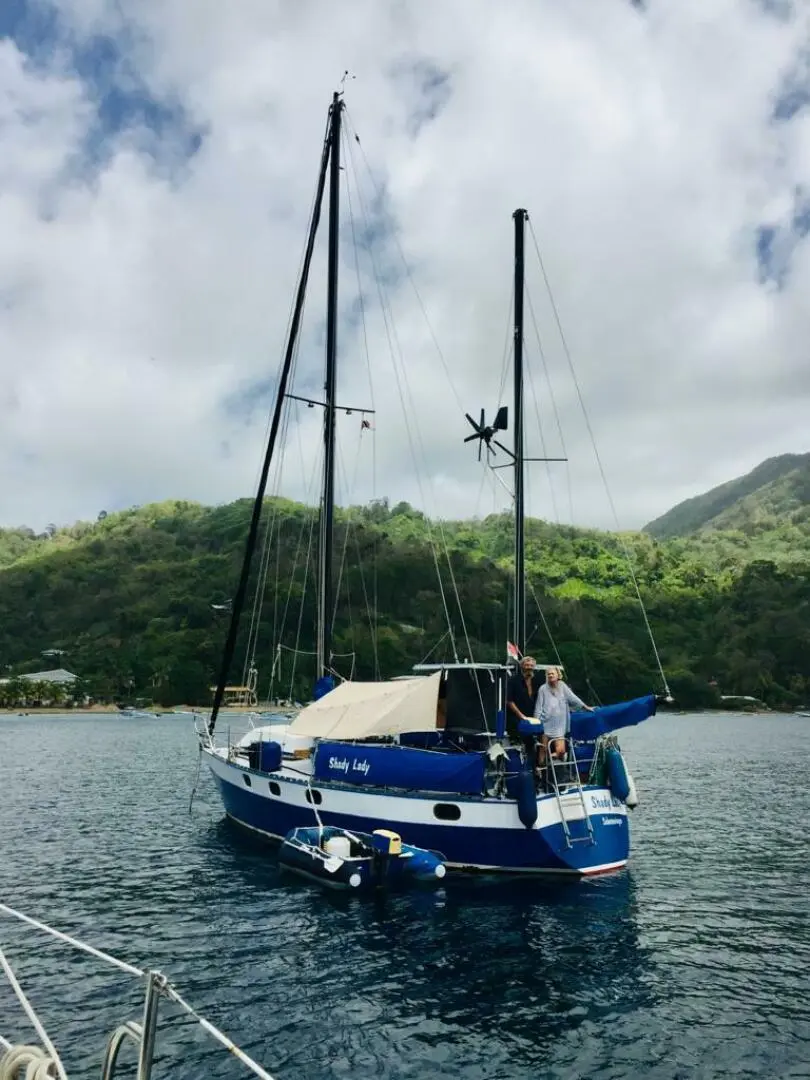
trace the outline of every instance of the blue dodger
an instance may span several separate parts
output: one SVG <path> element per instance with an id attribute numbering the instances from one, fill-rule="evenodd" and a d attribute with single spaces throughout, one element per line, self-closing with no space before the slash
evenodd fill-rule
<path id="1" fill-rule="evenodd" d="M 320 742 L 314 754 L 313 774 L 316 780 L 336 781 L 361 786 L 371 786 L 459 794 L 480 794 L 484 789 L 485 757 L 483 753 L 461 753 L 434 751 L 394 745 L 386 746 L 337 742 Z"/>

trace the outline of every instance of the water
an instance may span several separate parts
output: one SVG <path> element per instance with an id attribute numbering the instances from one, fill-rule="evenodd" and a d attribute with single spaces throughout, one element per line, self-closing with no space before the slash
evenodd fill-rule
<path id="1" fill-rule="evenodd" d="M 642 802 L 633 816 L 633 860 L 630 872 L 577 885 L 447 881 L 441 892 L 416 891 L 375 901 L 279 880 L 271 854 L 257 854 L 224 822 L 216 793 L 206 776 L 189 817 L 187 809 L 196 766 L 196 748 L 188 720 L 126 721 L 116 718 L 0 718 L 0 899 L 136 964 L 159 967 L 189 1000 L 281 1080 L 351 1077 L 526 1080 L 546 1077 L 665 1080 L 689 1077 L 810 1077 L 810 1018 L 806 992 L 810 958 L 808 834 L 810 815 L 810 721 L 792 717 L 662 716 L 623 736 Z M 97 1076 L 104 1041 L 117 1023 L 137 1015 L 140 999 L 133 981 L 1 918 L 0 940 L 65 1057 L 71 1079 Z M 231 1078 L 249 1074 L 172 1006 L 164 1003 L 157 1078 Z M 0 1032 L 18 1039 L 28 1032 L 5 982 L 0 977 Z"/>

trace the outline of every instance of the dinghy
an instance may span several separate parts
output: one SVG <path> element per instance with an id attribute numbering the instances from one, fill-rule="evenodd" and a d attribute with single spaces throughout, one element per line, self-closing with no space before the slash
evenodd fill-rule
<path id="1" fill-rule="evenodd" d="M 278 859 L 281 867 L 334 889 L 366 889 L 383 887 L 395 883 L 420 882 L 434 882 L 442 879 L 447 871 L 441 854 L 403 843 L 399 835 L 388 830 L 376 830 L 371 834 L 352 832 L 339 827 L 295 827 L 287 835 L 280 848 Z"/>

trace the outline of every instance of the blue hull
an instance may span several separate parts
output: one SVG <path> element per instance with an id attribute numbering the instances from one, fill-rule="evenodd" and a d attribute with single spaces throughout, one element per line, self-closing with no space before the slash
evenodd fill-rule
<path id="1" fill-rule="evenodd" d="M 362 813 L 336 813 L 323 806 L 318 809 L 323 824 L 370 833 L 379 828 L 392 828 L 401 835 L 404 842 L 418 847 L 441 852 L 450 868 L 542 873 L 591 874 L 615 870 L 624 866 L 629 856 L 629 825 L 625 813 L 616 813 L 607 789 L 598 789 L 600 799 L 604 799 L 604 811 L 591 813 L 590 821 L 594 842 L 590 842 L 585 821 L 570 821 L 568 826 L 572 844 L 567 843 L 564 827 L 559 821 L 542 828 L 503 828 L 438 822 L 434 824 L 372 817 Z M 316 824 L 313 809 L 289 804 L 282 798 L 269 800 L 214 773 L 227 815 L 235 822 L 271 840 L 280 841 L 295 827 Z M 358 797 L 357 808 L 374 809 L 374 795 Z M 482 799 L 476 802 L 460 801 L 463 806 L 484 806 Z M 266 776 L 250 771 L 250 776 L 266 781 Z M 233 772 L 241 782 L 243 769 Z M 539 805 L 547 800 L 556 801 L 554 796 L 546 796 Z M 326 793 L 329 788 L 321 783 L 320 789 Z"/>

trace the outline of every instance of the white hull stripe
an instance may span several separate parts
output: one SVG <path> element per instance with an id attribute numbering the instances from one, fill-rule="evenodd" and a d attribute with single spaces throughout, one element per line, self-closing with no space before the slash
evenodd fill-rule
<path id="1" fill-rule="evenodd" d="M 417 825 L 436 825 L 439 821 L 444 828 L 467 828 L 524 831 L 514 800 L 493 798 L 461 799 L 438 794 L 398 795 L 360 789 L 355 790 L 314 783 L 312 789 L 320 793 L 322 801 L 316 805 L 321 812 L 338 814 L 345 817 L 374 818 L 394 823 Z M 314 808 L 307 798 L 309 786 L 302 778 L 285 775 L 284 769 L 272 774 L 262 774 L 228 762 L 219 754 L 206 751 L 211 770 L 221 779 L 261 799 L 300 809 L 311 815 Z M 555 795 L 542 795 L 537 799 L 538 814 L 534 829 L 541 829 L 561 823 L 560 807 L 567 822 L 581 821 L 584 815 L 579 793 L 573 792 L 561 796 L 559 803 Z M 583 791 L 589 816 L 625 817 L 627 808 L 606 789 L 586 787 Z M 461 816 L 456 820 L 437 819 L 434 806 L 448 804 L 458 807 Z M 273 789 L 280 790 L 280 794 L 273 794 Z"/>

